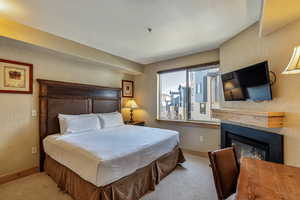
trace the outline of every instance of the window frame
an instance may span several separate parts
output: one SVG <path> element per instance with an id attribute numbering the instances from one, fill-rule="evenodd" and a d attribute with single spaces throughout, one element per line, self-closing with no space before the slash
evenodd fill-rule
<path id="1" fill-rule="evenodd" d="M 189 119 L 189 115 L 191 107 L 190 102 L 190 93 L 191 93 L 190 89 L 189 72 L 193 69 L 197 69 L 197 68 L 205 70 L 206 69 L 218 68 L 220 67 L 215 65 L 220 65 L 220 64 L 219 60 L 214 62 L 207 63 L 196 65 L 194 65 L 186 67 L 175 68 L 166 70 L 162 70 L 157 72 L 157 114 L 156 119 L 157 121 L 174 122 L 182 122 L 186 124 L 188 123 L 193 124 L 204 124 L 219 125 L 220 123 L 219 121 L 211 118 L 211 120 L 191 120 Z M 184 116 L 184 120 L 176 120 L 164 119 L 160 119 L 160 107 L 161 101 L 160 103 L 161 97 L 161 86 L 160 75 L 166 73 L 176 72 L 178 71 L 185 71 L 186 75 L 186 86 L 187 90 L 185 99 L 187 103 L 186 104 L 186 112 Z M 211 95 L 210 98 L 209 104 L 211 104 L 212 104 Z M 210 106 L 211 109 L 211 105 Z"/>

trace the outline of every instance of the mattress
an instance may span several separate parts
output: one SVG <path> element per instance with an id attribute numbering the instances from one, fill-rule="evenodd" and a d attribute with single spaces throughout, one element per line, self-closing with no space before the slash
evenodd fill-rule
<path id="1" fill-rule="evenodd" d="M 124 125 L 116 127 L 103 129 L 96 131 L 91 131 L 74 134 L 64 135 L 56 134 L 48 136 L 43 141 L 45 152 L 53 159 L 72 170 L 85 180 L 99 187 L 107 185 L 134 172 L 138 169 L 146 166 L 163 155 L 172 151 L 179 142 L 179 132 L 162 129 L 128 125 Z"/>

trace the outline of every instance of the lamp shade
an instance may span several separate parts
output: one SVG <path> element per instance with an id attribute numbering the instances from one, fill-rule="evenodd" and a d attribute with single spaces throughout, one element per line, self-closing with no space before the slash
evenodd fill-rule
<path id="1" fill-rule="evenodd" d="M 231 90 L 235 88 L 235 85 L 233 81 L 226 81 L 224 84 L 224 89 L 227 90 Z"/>
<path id="2" fill-rule="evenodd" d="M 288 65 L 282 74 L 293 74 L 300 73 L 300 46 L 299 46 L 295 48 L 294 51 L 293 55 Z"/>
<path id="3" fill-rule="evenodd" d="M 132 100 L 128 100 L 125 106 L 125 107 L 133 109 L 138 108 L 138 106 L 135 101 L 136 100 L 130 99 Z"/>

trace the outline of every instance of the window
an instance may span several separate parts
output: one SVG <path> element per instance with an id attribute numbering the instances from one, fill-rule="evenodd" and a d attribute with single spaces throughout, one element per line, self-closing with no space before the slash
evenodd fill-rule
<path id="1" fill-rule="evenodd" d="M 186 120 L 185 115 L 186 117 L 186 107 L 187 109 L 186 102 L 186 73 L 185 69 L 180 71 L 171 72 L 167 73 L 163 73 L 159 75 L 160 94 L 159 109 L 160 110 L 159 117 L 160 119 L 171 120 Z"/>
<path id="2" fill-rule="evenodd" d="M 169 71 L 165 71 L 158 73 L 159 86 L 158 90 L 159 92 L 158 105 L 158 119 L 163 120 L 195 121 L 216 121 L 211 116 L 211 108 L 219 108 L 220 90 L 220 82 L 219 69 L 218 65 L 210 65 L 212 66 L 200 67 L 195 67 L 176 70 Z"/>

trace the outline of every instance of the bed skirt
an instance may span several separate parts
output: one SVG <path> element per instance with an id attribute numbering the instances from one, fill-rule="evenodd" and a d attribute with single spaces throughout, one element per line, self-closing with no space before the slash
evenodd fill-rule
<path id="1" fill-rule="evenodd" d="M 164 155 L 147 166 L 137 170 L 137 171 L 110 184 L 105 186 L 98 187 L 91 183 L 85 180 L 68 168 L 62 165 L 47 155 L 45 162 L 45 171 L 57 184 L 59 188 L 72 196 L 76 200 L 137 200 L 150 191 L 154 191 L 157 184 L 165 177 L 176 168 L 177 164 L 182 163 L 185 161 L 183 154 L 180 148 L 176 146 L 173 151 Z"/>

